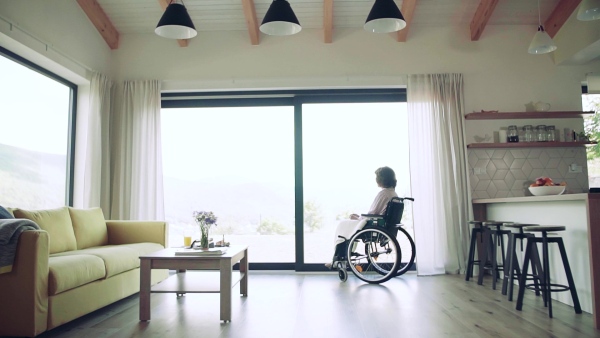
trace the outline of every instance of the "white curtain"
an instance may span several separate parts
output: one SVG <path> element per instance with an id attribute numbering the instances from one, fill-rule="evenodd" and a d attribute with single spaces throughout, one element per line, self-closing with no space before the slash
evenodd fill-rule
<path id="1" fill-rule="evenodd" d="M 110 218 L 115 219 L 158 220 L 164 219 L 164 200 L 162 163 L 160 112 L 160 82 L 156 80 L 147 81 L 127 81 L 117 86 L 114 95 L 111 123 L 111 163 L 112 169 Z"/>
<path id="2" fill-rule="evenodd" d="M 431 275 L 449 273 L 461 273 L 464 269 L 468 237 L 468 219 L 469 205 L 464 134 L 464 116 L 463 79 L 461 74 L 431 74 L 429 75 L 410 75 L 408 81 L 407 96 L 409 120 L 410 160 L 412 195 L 415 199 L 413 206 L 417 261 L 418 275 Z"/>
<path id="3" fill-rule="evenodd" d="M 87 208 L 92 207 L 101 207 L 106 215 L 110 209 L 110 151 L 109 147 L 111 96 L 111 92 L 112 82 L 105 76 L 99 73 L 93 73 L 90 84 L 88 117 L 87 124 L 87 134 L 85 157 L 85 167 L 83 175 L 83 207 Z"/>

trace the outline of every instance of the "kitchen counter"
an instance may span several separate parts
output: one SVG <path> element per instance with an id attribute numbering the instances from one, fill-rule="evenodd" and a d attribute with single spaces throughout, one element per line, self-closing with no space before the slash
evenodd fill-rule
<path id="1" fill-rule="evenodd" d="M 564 225 L 567 230 L 559 233 L 563 238 L 583 311 L 593 313 L 595 329 L 600 329 L 600 194 L 581 193 L 547 196 L 533 196 L 481 199 L 472 200 L 474 219 L 488 219 L 545 225 Z M 566 285 L 566 279 L 557 248 L 550 246 L 552 269 L 551 279 L 555 282 Z M 569 292 L 552 293 L 552 297 L 566 304 L 573 305 Z"/>
<path id="2" fill-rule="evenodd" d="M 600 198 L 600 194 L 577 193 L 579 194 L 547 195 L 549 196 L 534 196 L 514 197 L 498 198 L 482 199 L 478 199 L 472 200 L 473 204 L 503 203 L 526 202 L 532 202 L 555 201 L 566 201 L 583 200 L 587 200 L 590 196 L 593 198 L 595 197 Z"/>

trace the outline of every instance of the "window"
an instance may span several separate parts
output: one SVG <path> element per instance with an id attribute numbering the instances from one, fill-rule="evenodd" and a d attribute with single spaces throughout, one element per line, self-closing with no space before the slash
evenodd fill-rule
<path id="1" fill-rule="evenodd" d="M 584 118 L 584 132 L 591 138 L 589 140 L 600 141 L 600 115 L 598 115 L 598 111 L 600 111 L 600 94 L 582 94 L 582 101 L 583 111 L 595 111 L 596 113 L 592 115 L 586 115 Z M 600 187 L 600 149 L 598 145 L 587 147 L 587 153 L 588 163 L 587 161 L 588 171 L 589 187 Z"/>
<path id="2" fill-rule="evenodd" d="M 346 219 L 353 213 L 367 213 L 374 198 L 380 189 L 375 182 L 375 169 L 384 166 L 389 166 L 395 171 L 397 180 L 396 192 L 400 196 L 410 196 L 410 191 L 407 120 L 406 103 L 390 102 L 388 103 L 341 103 L 307 104 L 303 105 L 303 164 L 305 256 L 305 263 L 318 263 L 330 261 L 333 253 L 333 238 L 339 220 Z"/>
<path id="3" fill-rule="evenodd" d="M 170 246 L 182 246 L 185 233 L 199 239 L 199 230 L 192 217 L 193 211 L 213 211 L 218 218 L 218 225 L 210 231 L 214 242 L 225 238 L 226 242 L 248 244 L 253 249 L 249 259 L 254 269 L 284 269 L 307 270 L 322 269 L 333 253 L 333 234 L 339 218 L 351 213 L 366 213 L 379 189 L 375 182 L 375 168 L 390 165 L 396 172 L 398 183 L 396 190 L 400 196 L 410 196 L 409 178 L 407 118 L 404 90 L 380 91 L 314 91 L 240 93 L 163 93 L 161 116 L 166 218 L 170 225 Z M 403 222 L 408 230 L 412 232 L 411 209 L 408 205 Z"/>
<path id="4" fill-rule="evenodd" d="M 217 226 L 211 229 L 210 235 L 216 242 L 224 237 L 227 242 L 248 244 L 254 249 L 250 259 L 255 262 L 294 262 L 294 154 L 293 107 L 283 107 L 232 107 L 165 109 L 161 110 L 163 149 L 163 161 L 166 217 L 170 227 L 170 246 L 182 246 L 182 235 L 187 231 L 195 239 L 199 239 L 199 229 L 192 219 L 193 211 L 213 211 L 218 218 Z"/>
<path id="5" fill-rule="evenodd" d="M 5 206 L 32 209 L 54 208 L 70 204 L 71 161 L 70 157 L 72 144 L 71 126 L 74 119 L 73 111 L 76 86 L 57 76 L 48 72 L 10 52 L 0 48 L 0 118 L 2 125 L 0 136 L 0 204 Z"/>

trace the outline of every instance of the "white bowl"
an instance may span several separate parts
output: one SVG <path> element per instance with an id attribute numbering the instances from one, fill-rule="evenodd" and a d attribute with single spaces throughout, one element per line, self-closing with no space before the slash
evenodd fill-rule
<path id="1" fill-rule="evenodd" d="M 540 186 L 538 187 L 529 187 L 530 192 L 535 196 L 555 195 L 559 195 L 563 193 L 565 190 L 566 186 Z"/>

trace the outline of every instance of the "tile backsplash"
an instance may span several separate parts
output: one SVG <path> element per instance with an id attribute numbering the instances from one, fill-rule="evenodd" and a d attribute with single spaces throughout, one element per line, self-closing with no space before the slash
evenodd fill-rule
<path id="1" fill-rule="evenodd" d="M 529 185 L 534 182 L 537 177 L 544 176 L 552 178 L 554 182 L 559 183 L 564 181 L 568 184 L 565 193 L 578 193 L 587 192 L 589 188 L 587 166 L 586 151 L 584 147 L 571 147 L 567 148 L 530 148 L 508 149 L 468 149 L 468 156 L 469 176 L 472 194 L 472 198 L 493 198 L 527 196 L 531 195 L 528 189 Z M 573 163 L 581 167 L 581 173 L 569 173 L 569 168 Z"/>

